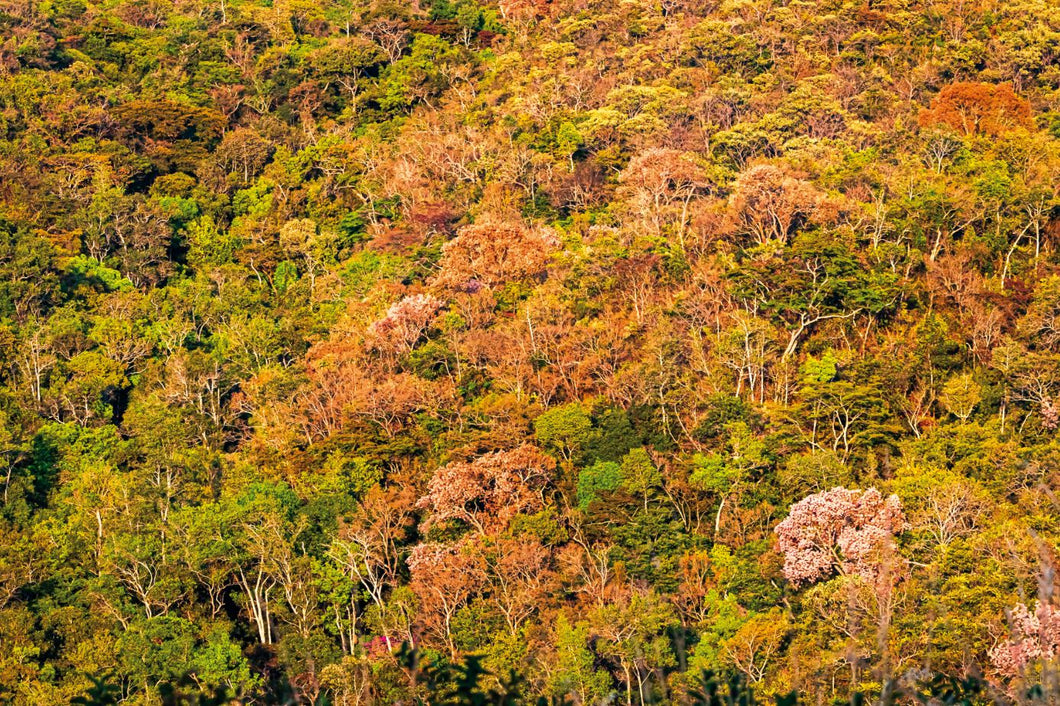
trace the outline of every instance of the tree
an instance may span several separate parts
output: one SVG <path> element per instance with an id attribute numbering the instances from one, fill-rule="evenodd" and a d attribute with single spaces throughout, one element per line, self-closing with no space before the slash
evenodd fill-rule
<path id="1" fill-rule="evenodd" d="M 212 688 L 226 688 L 235 694 L 250 694 L 263 684 L 260 675 L 252 672 L 247 658 L 242 654 L 239 644 L 231 639 L 223 629 L 216 628 L 207 635 L 203 644 L 196 651 L 191 667 L 196 679 Z"/>
<path id="2" fill-rule="evenodd" d="M 642 496 L 645 509 L 647 509 L 648 496 L 652 490 L 662 485 L 662 475 L 645 448 L 641 447 L 633 449 L 622 459 L 621 472 L 624 486 L 631 492 Z"/>
<path id="3" fill-rule="evenodd" d="M 521 224 L 506 222 L 495 218 L 487 217 L 460 230 L 455 238 L 443 245 L 437 284 L 453 288 L 466 287 L 474 283 L 491 287 L 539 276 L 545 271 L 550 256 L 560 244 L 553 232 L 543 229 L 529 229 Z"/>
<path id="4" fill-rule="evenodd" d="M 735 229 L 740 233 L 750 237 L 754 244 L 763 245 L 772 240 L 786 242 L 795 230 L 817 214 L 822 197 L 811 184 L 799 178 L 789 169 L 769 164 L 760 164 L 751 167 L 742 172 L 737 179 L 729 201 L 730 213 Z"/>
<path id="5" fill-rule="evenodd" d="M 158 616 L 137 623 L 119 637 L 119 653 L 121 657 L 121 669 L 127 678 L 143 683 L 180 680 L 186 665 L 191 664 L 195 654 L 195 639 L 192 625 L 188 620 L 175 616 Z"/>
<path id="6" fill-rule="evenodd" d="M 973 411 L 982 399 L 982 389 L 970 373 L 954 376 L 954 377 L 947 381 L 942 390 L 939 398 L 946 409 L 963 423 L 970 417 Z"/>
<path id="7" fill-rule="evenodd" d="M 581 403 L 574 402 L 545 411 L 534 420 L 535 437 L 545 446 L 555 448 L 566 462 L 571 462 L 575 453 L 581 450 L 592 437 L 592 421 Z"/>
<path id="8" fill-rule="evenodd" d="M 919 119 L 922 126 L 943 124 L 966 135 L 997 136 L 1014 128 L 1033 128 L 1030 105 L 1016 95 L 1011 86 L 1007 84 L 998 85 L 973 82 L 959 82 L 945 86 L 932 101 L 930 109 L 921 112 Z"/>
<path id="9" fill-rule="evenodd" d="M 757 316 L 743 311 L 738 311 L 729 315 L 730 323 L 717 337 L 720 362 L 736 375 L 735 395 L 740 396 L 746 393 L 750 400 L 764 402 L 766 398 L 766 386 L 769 376 L 770 369 L 777 358 L 777 334 L 768 322 Z"/>
<path id="10" fill-rule="evenodd" d="M 482 586 L 485 576 L 480 558 L 471 551 L 466 543 L 445 544 L 437 543 L 423 543 L 413 548 L 406 561 L 411 575 L 410 586 L 420 600 L 421 617 L 425 628 L 445 646 L 451 656 L 456 656 L 456 646 L 453 640 L 452 623 L 456 614 Z"/>
<path id="11" fill-rule="evenodd" d="M 705 490 L 720 498 L 714 521 L 714 533 L 717 538 L 721 530 L 723 513 L 730 499 L 737 511 L 745 494 L 754 484 L 756 474 L 769 466 L 770 462 L 765 444 L 752 431 L 745 422 L 739 421 L 723 425 L 727 436 L 724 453 L 698 454 L 693 457 L 693 469 L 689 478 L 690 485 L 698 489 Z"/>
<path id="12" fill-rule="evenodd" d="M 240 127 L 225 134 L 213 155 L 218 164 L 228 177 L 236 184 L 247 185 L 252 179 L 260 174 L 273 152 L 273 146 L 257 131 L 251 128 Z"/>
<path id="13" fill-rule="evenodd" d="M 1038 601 L 1033 613 L 1024 603 L 1017 604 L 1008 611 L 1011 633 L 1009 638 L 996 645 L 989 653 L 995 669 L 1004 677 L 1011 678 L 1023 676 L 1029 667 L 1047 665 L 1060 657 L 1060 611 L 1045 597 Z"/>
<path id="14" fill-rule="evenodd" d="M 531 20 L 539 16 L 546 14 L 548 10 L 547 4 L 547 0 L 501 0 L 498 5 L 502 18 L 506 20 L 513 19 L 520 19 Z"/>
<path id="15" fill-rule="evenodd" d="M 503 615 L 510 634 L 516 636 L 524 622 L 537 611 L 546 593 L 550 574 L 547 567 L 550 552 L 535 538 L 515 538 L 500 536 L 482 548 L 486 567 L 486 583 L 491 597 Z"/>
<path id="16" fill-rule="evenodd" d="M 302 261 L 303 273 L 309 277 L 311 298 L 315 295 L 317 278 L 327 263 L 334 260 L 336 238 L 333 232 L 327 229 L 322 229 L 311 219 L 290 219 L 280 228 L 279 239 L 280 245 L 289 256 Z"/>
<path id="17" fill-rule="evenodd" d="M 768 674 L 770 666 L 780 650 L 791 627 L 786 616 L 780 609 L 774 609 L 768 612 L 752 615 L 733 635 L 722 643 L 725 656 L 739 671 L 746 675 L 752 684 L 761 682 Z"/>
<path id="18" fill-rule="evenodd" d="M 367 333 L 373 345 L 381 350 L 388 350 L 402 352 L 409 352 L 421 338 L 443 305 L 442 301 L 430 295 L 418 294 L 405 297 L 391 306 L 384 317 L 374 322 L 369 328 Z"/>
<path id="19" fill-rule="evenodd" d="M 347 93 L 349 102 L 355 105 L 361 88 L 360 84 L 370 70 L 378 67 L 384 61 L 384 54 L 378 46 L 366 38 L 347 36 L 344 40 L 330 43 L 316 51 L 308 58 L 316 74 L 328 84 L 335 83 Z M 381 25 L 374 25 L 377 36 L 384 40 L 388 36 Z M 392 63 L 396 58 L 396 52 L 392 51 L 389 59 Z"/>
<path id="20" fill-rule="evenodd" d="M 341 526 L 338 535 L 329 549 L 329 555 L 351 578 L 359 583 L 380 613 L 380 619 L 385 622 L 387 617 L 387 591 L 397 587 L 401 562 L 400 543 L 405 540 L 411 528 L 413 507 L 410 489 L 397 487 L 383 489 L 376 485 L 365 495 L 353 517 Z M 350 595 L 350 606 L 343 606 L 354 613 L 345 617 L 352 630 L 356 622 L 356 597 Z M 392 648 L 391 636 L 383 635 L 388 648 Z M 351 653 L 356 637 L 355 632 L 349 646 Z"/>
<path id="21" fill-rule="evenodd" d="M 579 507 L 584 510 L 603 493 L 610 492 L 617 490 L 623 485 L 622 465 L 612 461 L 598 461 L 593 464 L 579 471 L 576 491 Z"/>
<path id="22" fill-rule="evenodd" d="M 96 181 L 96 188 L 86 219 L 83 238 L 86 250 L 98 262 L 115 268 L 137 287 L 146 288 L 165 279 L 173 270 L 167 252 L 173 235 L 166 216 L 156 204 L 137 194 L 129 195 L 119 188 L 108 185 L 101 174 Z"/>
<path id="23" fill-rule="evenodd" d="M 975 481 L 948 470 L 911 466 L 901 470 L 897 478 L 896 489 L 903 496 L 911 531 L 926 533 L 939 548 L 944 549 L 959 538 L 970 536 L 987 515 L 990 505 L 988 493 Z"/>
<path id="24" fill-rule="evenodd" d="M 698 194 L 705 193 L 709 185 L 701 169 L 695 162 L 694 155 L 664 148 L 652 148 L 635 155 L 619 177 L 619 181 L 629 200 L 629 210 L 634 214 L 642 216 L 656 237 L 663 237 L 665 228 L 670 228 L 683 250 L 691 200 Z"/>
<path id="25" fill-rule="evenodd" d="M 593 704 L 604 698 L 611 689 L 611 681 L 606 672 L 595 668 L 595 657 L 589 647 L 589 626 L 584 623 L 572 625 L 566 615 L 560 611 L 556 619 L 555 630 L 555 667 L 549 679 L 549 688 L 554 695 L 562 697 L 573 696 L 582 704 Z"/>
<path id="26" fill-rule="evenodd" d="M 184 599 L 187 586 L 183 585 L 171 562 L 166 559 L 166 537 L 152 528 L 137 534 L 123 533 L 110 540 L 105 557 L 105 569 L 114 575 L 132 597 L 141 604 L 146 619 L 167 615 L 176 604 Z"/>
<path id="27" fill-rule="evenodd" d="M 383 17 L 379 17 L 366 28 L 366 35 L 379 45 L 386 55 L 389 62 L 394 63 L 400 56 L 408 41 L 409 34 L 406 23 L 399 20 Z"/>
<path id="28" fill-rule="evenodd" d="M 52 304 L 58 283 L 58 273 L 55 260 L 57 254 L 54 245 L 40 234 L 22 231 L 6 220 L 0 220 L 0 314 L 24 323 L 31 317 L 40 315 Z"/>
<path id="29" fill-rule="evenodd" d="M 427 492 L 416 505 L 430 512 L 424 526 L 429 527 L 451 520 L 461 520 L 481 533 L 503 529 L 517 513 L 540 510 L 544 506 L 543 492 L 555 469 L 555 462 L 530 445 L 523 445 L 510 451 L 498 451 L 478 457 L 472 461 L 454 461 L 438 469 L 428 483 Z"/>
<path id="30" fill-rule="evenodd" d="M 58 366 L 58 372 L 64 377 L 53 386 L 52 398 L 53 414 L 56 419 L 67 418 L 79 424 L 86 425 L 94 421 L 109 421 L 113 413 L 113 403 L 117 391 L 125 387 L 128 381 L 122 366 L 96 350 L 87 350 L 78 353 Z"/>
<path id="31" fill-rule="evenodd" d="M 274 644 L 277 591 L 290 604 L 294 603 L 297 578 L 294 573 L 295 550 L 291 543 L 304 525 L 292 515 L 293 493 L 283 485 L 258 483 L 251 486 L 219 508 L 223 515 L 221 529 L 231 551 L 233 582 L 240 590 L 244 610 L 257 634 L 259 645 Z M 310 617 L 303 612 L 299 617 L 303 622 Z"/>
<path id="32" fill-rule="evenodd" d="M 815 451 L 827 450 L 837 454 L 842 462 L 846 463 L 856 449 L 871 447 L 887 440 L 894 432 L 888 406 L 882 395 L 881 381 L 871 380 L 861 383 L 845 380 L 827 381 L 811 381 L 799 390 L 799 402 L 792 406 L 791 419 L 803 439 Z"/>
<path id="33" fill-rule="evenodd" d="M 874 488 L 864 491 L 837 488 L 811 495 L 793 505 L 787 518 L 775 528 L 780 550 L 784 555 L 784 575 L 794 585 L 817 582 L 837 572 L 843 575 L 857 575 L 871 583 L 879 576 L 881 554 L 894 540 L 894 536 L 905 529 L 906 523 L 899 498 L 894 495 L 885 498 Z"/>
<path id="34" fill-rule="evenodd" d="M 781 359 L 786 362 L 795 354 L 804 337 L 827 321 L 839 322 L 852 320 L 863 312 L 869 316 L 870 325 L 893 310 L 901 294 L 895 274 L 878 270 L 860 261 L 848 243 L 816 232 L 799 235 L 778 257 L 765 251 L 746 261 L 730 275 L 734 282 L 733 294 L 744 299 L 753 309 L 770 311 L 789 330 Z"/>
<path id="35" fill-rule="evenodd" d="M 1035 290 L 1034 298 L 1025 315 L 1017 324 L 1020 334 L 1033 345 L 1038 348 L 1057 350 L 1060 346 L 1060 276 L 1052 276 L 1039 282 Z"/>
<path id="36" fill-rule="evenodd" d="M 664 668 L 672 665 L 674 660 L 669 641 L 663 634 L 666 628 L 673 624 L 675 619 L 672 607 L 653 593 L 634 592 L 620 597 L 618 601 L 595 609 L 590 617 L 591 632 L 598 637 L 597 649 L 602 656 L 617 663 L 621 682 L 626 686 L 626 704 L 633 705 L 632 687 L 635 680 L 637 688 L 637 702 L 642 705 L 654 699 L 649 690 L 652 677 L 656 681 Z"/>
<path id="37" fill-rule="evenodd" d="M 1060 423 L 1060 415 L 1057 411 L 1056 401 L 1060 393 L 1060 355 L 1049 352 L 1029 351 L 1013 341 L 1007 341 L 995 348 L 991 365 L 1004 374 L 1006 386 L 1011 389 L 1011 397 L 1014 401 L 1028 403 L 1036 407 L 1044 427 L 1048 429 L 1055 429 Z"/>

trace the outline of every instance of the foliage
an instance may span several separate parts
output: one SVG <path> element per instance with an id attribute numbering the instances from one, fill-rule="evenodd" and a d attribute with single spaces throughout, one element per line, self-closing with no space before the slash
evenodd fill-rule
<path id="1" fill-rule="evenodd" d="M 1060 536 L 1060 81 L 1055 3 L 881 3 L 667 0 L 319 0 L 31 0 L 4 4 L 0 45 L 0 703 L 248 703 L 753 703 L 834 703 L 849 697 L 931 703 L 1031 702 L 1050 696 L 1057 665 L 1054 580 Z"/>

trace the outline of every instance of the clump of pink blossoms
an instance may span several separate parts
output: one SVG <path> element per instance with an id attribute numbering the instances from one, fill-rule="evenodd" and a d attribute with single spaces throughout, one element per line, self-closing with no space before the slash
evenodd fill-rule
<path id="1" fill-rule="evenodd" d="M 894 535 L 904 530 L 906 523 L 900 501 L 895 494 L 885 498 L 874 488 L 864 491 L 837 488 L 810 495 L 792 506 L 789 516 L 775 528 L 779 541 L 779 547 L 785 558 L 783 570 L 786 578 L 794 585 L 812 583 L 830 576 L 835 572 L 858 575 L 873 582 L 880 574 L 880 552 L 892 543 Z"/>
<path id="2" fill-rule="evenodd" d="M 371 347 L 383 350 L 402 351 L 410 351 L 426 330 L 437 313 L 444 305 L 443 301 L 430 295 L 416 294 L 402 299 L 391 306 L 383 318 L 373 323 L 368 330 Z"/>
<path id="3" fill-rule="evenodd" d="M 1006 677 L 1017 677 L 1031 664 L 1040 661 L 1054 661 L 1060 658 L 1060 609 L 1046 601 L 1039 601 L 1034 612 L 1021 603 L 1012 608 L 1009 614 L 1011 629 L 1011 637 L 993 648 L 990 653 L 991 661 L 999 673 Z"/>

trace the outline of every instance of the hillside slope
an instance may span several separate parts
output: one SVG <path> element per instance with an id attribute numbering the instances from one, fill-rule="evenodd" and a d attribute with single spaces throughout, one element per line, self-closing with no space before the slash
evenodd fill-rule
<path id="1" fill-rule="evenodd" d="M 406 703 L 424 693 L 392 652 L 404 642 L 438 665 L 478 654 L 491 673 L 522 672 L 529 693 L 578 703 L 680 703 L 700 671 L 741 672 L 761 694 L 799 689 L 817 704 L 878 691 L 885 679 L 982 673 L 1003 693 L 1016 694 L 1060 656 L 1060 605 L 1050 592 L 1060 540 L 1060 8 L 1054 1 L 554 0 L 375 2 L 368 0 L 29 0 L 0 6 L 0 701 L 60 705 L 105 681 L 124 704 L 155 703 L 165 688 L 236 693 L 246 703 Z"/>

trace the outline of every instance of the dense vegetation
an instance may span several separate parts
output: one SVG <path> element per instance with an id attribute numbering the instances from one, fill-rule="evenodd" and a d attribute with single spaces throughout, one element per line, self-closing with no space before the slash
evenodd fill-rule
<path id="1" fill-rule="evenodd" d="M 766 698 L 795 689 L 817 705 L 941 675 L 985 678 L 997 695 L 1022 695 L 1060 660 L 1060 598 L 1051 591 L 1060 545 L 1060 14 L 1055 0 L 420 0 L 8 0 L 0 13 L 0 702 L 49 706 L 106 693 L 126 704 L 156 703 L 175 688 L 237 694 L 246 703 L 390 704 L 443 693 L 468 658 L 492 675 L 521 674 L 521 694 L 577 704 L 687 702 L 703 672 L 737 673 Z M 450 683 L 427 686 L 399 656 L 403 644 Z"/>

